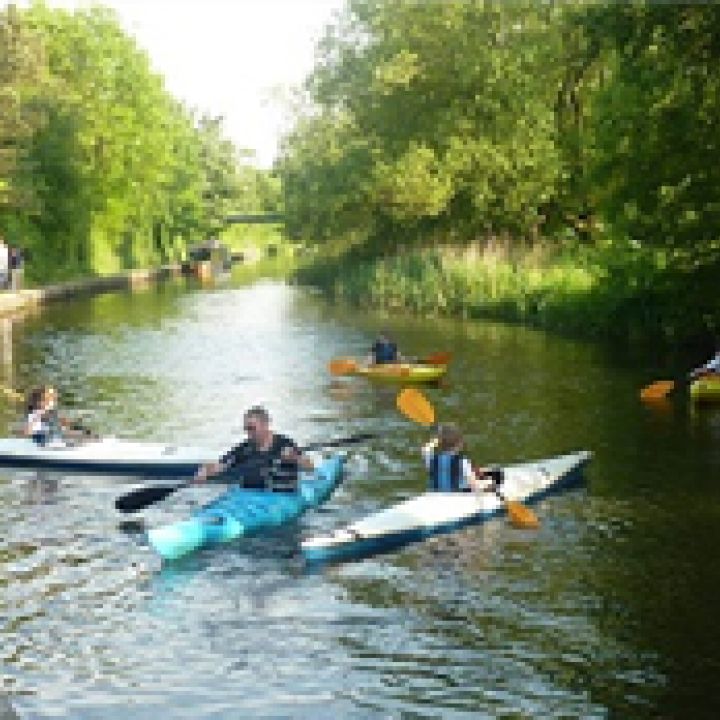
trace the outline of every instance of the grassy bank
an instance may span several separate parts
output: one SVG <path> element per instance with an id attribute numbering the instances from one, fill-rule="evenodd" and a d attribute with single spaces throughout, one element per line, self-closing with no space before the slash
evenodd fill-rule
<path id="1" fill-rule="evenodd" d="M 540 246 L 510 255 L 506 250 L 472 246 L 462 249 L 444 247 L 413 250 L 385 258 L 360 260 L 350 258 L 318 261 L 301 271 L 301 279 L 321 287 L 331 296 L 355 305 L 390 311 L 402 310 L 425 316 L 439 315 L 520 322 L 580 336 L 656 340 L 674 344 L 699 341 L 704 343 L 720 332 L 720 295 L 717 290 L 720 265 L 686 269 L 668 268 L 662 255 L 627 247 L 573 249 L 572 255 L 547 251 Z"/>

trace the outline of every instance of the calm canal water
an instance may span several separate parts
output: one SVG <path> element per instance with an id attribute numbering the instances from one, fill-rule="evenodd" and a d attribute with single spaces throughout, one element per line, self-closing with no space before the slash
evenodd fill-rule
<path id="1" fill-rule="evenodd" d="M 344 718 L 716 718 L 720 710 L 720 636 L 718 614 L 720 523 L 720 409 L 692 412 L 682 395 L 663 407 L 643 407 L 636 389 L 675 367 L 522 328 L 483 323 L 432 322 L 331 309 L 310 292 L 275 281 L 236 281 L 210 290 L 173 282 L 138 293 L 108 295 L 49 306 L 41 315 L 3 324 L 3 383 L 24 389 L 38 379 L 60 386 L 68 409 L 104 434 L 225 447 L 241 434 L 243 408 L 260 402 L 270 407 L 277 428 L 305 441 L 370 430 L 382 436 L 356 452 L 348 479 L 327 505 L 281 531 L 197 554 L 178 565 L 159 569 L 138 528 L 122 526 L 112 502 L 133 480 L 78 476 L 40 479 L 28 473 L 0 471 L 0 685 L 21 718 L 133 719 Z M 425 482 L 416 450 L 425 434 L 394 411 L 395 390 L 352 379 L 332 382 L 325 365 L 335 355 L 364 354 L 374 334 L 388 327 L 408 355 L 451 349 L 456 355 L 446 387 L 427 390 L 441 417 L 462 423 L 470 452 L 480 463 L 530 459 L 583 448 L 596 452 L 584 486 L 537 505 L 542 525 L 538 532 L 517 531 L 499 520 L 363 561 L 307 572 L 296 552 L 301 538 L 335 527 L 421 490 Z M 182 517 L 217 489 L 180 491 L 141 516 L 146 526 Z M 0 398 L 0 421 L 6 434 L 18 417 L 17 407 Z"/>

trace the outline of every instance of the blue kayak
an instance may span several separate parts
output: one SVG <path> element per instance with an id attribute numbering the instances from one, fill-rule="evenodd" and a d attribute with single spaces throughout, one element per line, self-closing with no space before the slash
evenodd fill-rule
<path id="1" fill-rule="evenodd" d="M 297 492 L 287 493 L 245 489 L 237 487 L 230 489 L 194 513 L 192 518 L 148 530 L 149 543 L 161 557 L 167 560 L 173 560 L 206 546 L 227 542 L 236 538 L 279 526 L 294 520 L 308 509 L 319 505 L 328 499 L 341 480 L 345 455 L 337 454 L 317 463 L 314 472 L 301 474 Z"/>

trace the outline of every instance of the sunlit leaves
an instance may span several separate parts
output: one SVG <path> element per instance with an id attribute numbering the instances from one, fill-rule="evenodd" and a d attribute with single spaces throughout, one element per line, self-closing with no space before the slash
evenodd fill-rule
<path id="1" fill-rule="evenodd" d="M 199 118 L 169 95 L 161 78 L 152 71 L 147 54 L 123 31 L 113 12 L 101 7 L 71 12 L 38 4 L 23 12 L 10 8 L 0 15 L 0 103 L 0 207 L 6 205 L 5 227 L 17 225 L 18 218 L 25 217 L 25 232 L 17 239 L 27 246 L 33 239 L 35 261 L 29 270 L 37 275 L 69 273 L 112 270 L 175 258 L 187 241 L 194 242 L 220 227 L 240 196 L 236 151 L 223 135 L 220 118 Z"/>

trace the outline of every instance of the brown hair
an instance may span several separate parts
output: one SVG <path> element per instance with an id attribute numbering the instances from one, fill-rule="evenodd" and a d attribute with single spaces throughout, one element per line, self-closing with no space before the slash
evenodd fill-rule
<path id="1" fill-rule="evenodd" d="M 443 423 L 438 426 L 438 449 L 445 452 L 455 450 L 463 441 L 463 435 L 458 425 L 454 423 Z"/>
<path id="2" fill-rule="evenodd" d="M 268 412 L 264 407 L 260 406 L 253 406 L 245 412 L 245 418 L 254 417 L 264 421 L 267 425 L 270 421 L 270 416 Z"/>
<path id="3" fill-rule="evenodd" d="M 41 406 L 45 393 L 45 386 L 39 386 L 30 391 L 27 398 L 27 412 L 34 412 Z"/>

